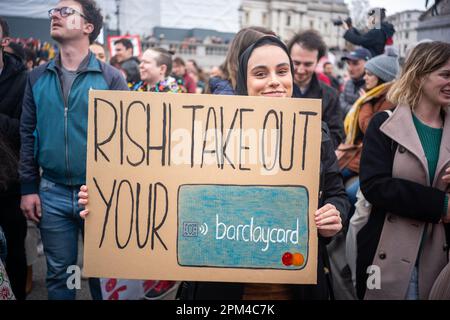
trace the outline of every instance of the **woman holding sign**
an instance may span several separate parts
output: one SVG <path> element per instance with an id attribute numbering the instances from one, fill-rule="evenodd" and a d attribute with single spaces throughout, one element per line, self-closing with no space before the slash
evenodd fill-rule
<path id="1" fill-rule="evenodd" d="M 325 246 L 342 228 L 342 223 L 350 206 L 345 191 L 331 140 L 326 125 L 322 123 L 322 132 L 320 178 L 319 208 L 315 213 L 315 221 L 319 235 L 317 285 L 250 284 L 230 283 L 195 282 L 184 282 L 181 292 L 181 299 L 259 299 L 263 300 L 274 299 L 328 299 L 333 296 L 329 285 L 331 280 L 326 274 L 328 259 Z M 236 92 L 240 95 L 275 97 L 297 97 L 298 88 L 293 84 L 293 66 L 286 47 L 279 39 L 273 36 L 264 36 L 258 40 L 240 55 Z M 84 185 L 79 194 L 79 204 L 83 206 L 87 204 L 87 189 Z M 89 212 L 84 209 L 80 214 L 84 217 Z"/>
<path id="2" fill-rule="evenodd" d="M 325 246 L 342 228 L 342 224 L 349 208 L 349 203 L 345 191 L 330 137 L 326 125 L 322 122 L 321 165 L 319 203 L 320 208 L 315 212 L 315 221 L 319 235 L 318 266 L 318 274 L 317 285 L 250 284 L 198 282 L 184 282 L 181 294 L 181 299 L 242 299 L 246 300 L 305 299 L 328 299 L 333 296 L 329 286 L 330 282 L 326 274 L 328 259 Z M 299 92 L 293 81 L 293 65 L 285 44 L 277 38 L 272 36 L 264 36 L 258 40 L 240 55 L 236 92 L 240 95 L 271 97 L 297 97 Z"/>

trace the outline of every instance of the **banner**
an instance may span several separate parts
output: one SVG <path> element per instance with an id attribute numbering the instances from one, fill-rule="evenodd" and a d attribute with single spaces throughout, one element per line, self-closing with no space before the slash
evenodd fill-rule
<path id="1" fill-rule="evenodd" d="M 98 91 L 90 90 L 87 160 L 87 182 L 89 193 L 89 215 L 86 220 L 84 271 L 87 276 L 130 279 L 187 280 L 238 282 L 315 284 L 317 275 L 317 232 L 313 216 L 318 204 L 321 134 L 321 100 L 136 92 Z"/>

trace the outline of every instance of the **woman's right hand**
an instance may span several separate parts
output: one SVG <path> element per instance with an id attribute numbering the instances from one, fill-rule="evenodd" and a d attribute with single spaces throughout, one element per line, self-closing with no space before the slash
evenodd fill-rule
<path id="1" fill-rule="evenodd" d="M 88 203 L 88 189 L 86 185 L 82 185 L 80 188 L 80 192 L 78 194 L 78 205 L 81 207 L 85 208 L 85 207 Z M 89 210 L 87 209 L 85 209 L 80 212 L 80 217 L 84 220 L 89 213 Z"/>

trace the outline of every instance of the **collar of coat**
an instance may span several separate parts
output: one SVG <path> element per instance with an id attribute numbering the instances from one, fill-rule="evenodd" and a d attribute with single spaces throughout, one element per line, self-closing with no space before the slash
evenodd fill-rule
<path id="1" fill-rule="evenodd" d="M 386 135 L 413 154 L 418 158 L 428 173 L 427 159 L 412 119 L 412 112 L 410 106 L 403 104 L 399 104 L 396 108 L 391 116 L 381 125 L 380 130 Z M 439 177 L 440 173 L 450 161 L 450 107 L 446 107 L 443 112 L 444 116 L 444 125 L 440 149 L 439 159 L 437 164 L 435 177 Z"/>

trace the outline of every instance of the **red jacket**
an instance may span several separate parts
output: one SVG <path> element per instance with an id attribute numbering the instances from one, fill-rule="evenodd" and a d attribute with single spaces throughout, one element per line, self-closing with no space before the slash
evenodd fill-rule
<path id="1" fill-rule="evenodd" d="M 330 79 L 324 74 L 320 72 L 316 72 L 318 80 L 322 82 L 331 87 L 332 86 L 331 83 Z"/>
<path id="2" fill-rule="evenodd" d="M 184 84 L 186 88 L 188 93 L 196 93 L 196 87 L 197 87 L 195 82 L 186 72 L 185 75 L 183 77 Z"/>

